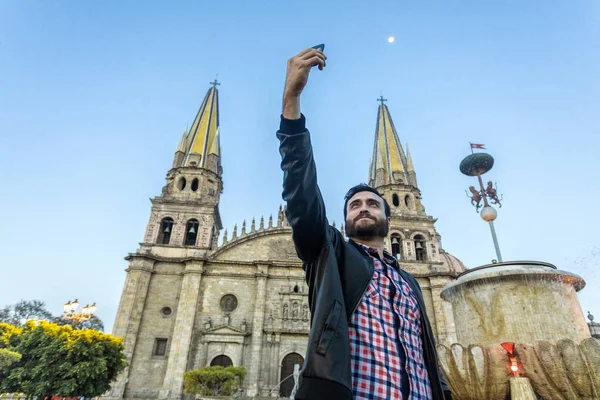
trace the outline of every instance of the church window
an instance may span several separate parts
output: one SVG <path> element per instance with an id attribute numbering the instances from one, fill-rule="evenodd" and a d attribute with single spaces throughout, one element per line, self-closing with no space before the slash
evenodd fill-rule
<path id="1" fill-rule="evenodd" d="M 179 190 L 184 190 L 186 186 L 187 181 L 186 181 L 185 177 L 181 177 L 178 182 L 178 186 Z"/>
<path id="2" fill-rule="evenodd" d="M 397 235 L 392 235 L 391 239 L 392 247 L 392 255 L 398 260 L 402 259 L 401 258 L 401 238 Z"/>
<path id="3" fill-rule="evenodd" d="M 235 296 L 231 294 L 226 294 L 228 295 L 223 296 L 220 301 L 220 306 L 223 312 L 232 312 L 236 309 L 238 305 L 238 301 L 236 297 Z"/>
<path id="4" fill-rule="evenodd" d="M 211 361 L 210 366 L 219 366 L 226 367 L 233 366 L 233 363 L 231 359 L 227 356 L 223 355 L 220 355 L 216 357 Z"/>
<path id="5" fill-rule="evenodd" d="M 153 354 L 155 356 L 164 356 L 166 355 L 167 345 L 168 339 L 162 338 L 156 338 L 155 341 L 154 349 Z"/>
<path id="6" fill-rule="evenodd" d="M 299 288 L 298 285 L 295 285 L 293 289 L 294 293 L 298 293 L 299 292 Z"/>
<path id="7" fill-rule="evenodd" d="M 425 261 L 426 259 L 426 250 L 425 246 L 426 246 L 425 238 L 421 235 L 415 235 L 414 239 L 416 258 L 417 261 Z"/>
<path id="8" fill-rule="evenodd" d="M 405 205 L 410 208 L 410 196 L 408 195 L 406 195 L 404 201 L 405 201 Z"/>
<path id="9" fill-rule="evenodd" d="M 159 234 L 157 239 L 157 243 L 162 244 L 169 244 L 172 231 L 173 225 L 174 222 L 172 218 L 168 217 L 162 219 L 159 230 Z"/>
<path id="10" fill-rule="evenodd" d="M 196 243 L 197 236 L 199 224 L 198 220 L 194 219 L 192 219 L 187 222 L 185 240 L 184 245 L 189 246 L 194 246 Z"/>
<path id="11" fill-rule="evenodd" d="M 191 186 L 191 190 L 195 192 L 196 191 L 197 191 L 199 186 L 199 182 L 198 178 L 195 178 L 192 182 Z"/>
<path id="12" fill-rule="evenodd" d="M 399 205 L 399 198 L 397 194 L 393 194 L 392 199 L 393 205 L 396 207 L 400 206 Z"/>

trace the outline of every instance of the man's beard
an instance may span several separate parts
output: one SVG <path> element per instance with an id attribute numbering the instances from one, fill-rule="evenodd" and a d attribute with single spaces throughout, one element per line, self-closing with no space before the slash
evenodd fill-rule
<path id="1" fill-rule="evenodd" d="M 347 221 L 346 232 L 347 236 L 351 238 L 361 238 L 386 237 L 388 234 L 388 224 L 386 220 L 376 220 L 369 217 L 362 217 L 365 218 L 369 218 L 376 223 L 365 226 L 362 225 L 358 226 L 357 225 L 361 220 L 355 221 Z"/>

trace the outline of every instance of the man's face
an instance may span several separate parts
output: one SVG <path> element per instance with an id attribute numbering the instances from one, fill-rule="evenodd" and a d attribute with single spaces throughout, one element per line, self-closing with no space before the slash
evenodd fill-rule
<path id="1" fill-rule="evenodd" d="M 347 203 L 346 230 L 348 237 L 353 238 L 361 238 L 386 237 L 389 229 L 389 218 L 386 217 L 383 199 L 376 194 L 368 191 L 364 191 L 355 194 Z"/>

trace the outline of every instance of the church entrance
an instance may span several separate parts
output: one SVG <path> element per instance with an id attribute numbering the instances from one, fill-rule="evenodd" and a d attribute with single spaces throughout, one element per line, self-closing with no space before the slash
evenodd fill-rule
<path id="1" fill-rule="evenodd" d="M 291 395 L 294 385 L 294 381 L 293 377 L 288 377 L 294 373 L 294 365 L 299 363 L 300 369 L 302 369 L 303 361 L 303 357 L 296 353 L 290 353 L 283 359 L 281 371 L 280 382 L 286 378 L 288 378 L 280 385 L 280 397 L 288 397 Z"/>

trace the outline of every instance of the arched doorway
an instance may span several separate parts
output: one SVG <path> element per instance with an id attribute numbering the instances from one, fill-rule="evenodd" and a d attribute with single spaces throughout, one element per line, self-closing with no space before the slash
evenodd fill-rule
<path id="1" fill-rule="evenodd" d="M 302 356 L 296 353 L 291 353 L 283 358 L 281 371 L 280 382 L 289 376 L 293 374 L 294 370 L 294 365 L 299 364 L 301 370 L 304 361 Z M 280 388 L 280 397 L 288 397 L 291 395 L 294 385 L 294 380 L 292 376 L 281 383 Z"/>
<path id="2" fill-rule="evenodd" d="M 216 357 L 211 361 L 210 366 L 222 366 L 224 367 L 233 366 L 232 360 L 227 356 L 225 355 L 220 355 Z"/>

